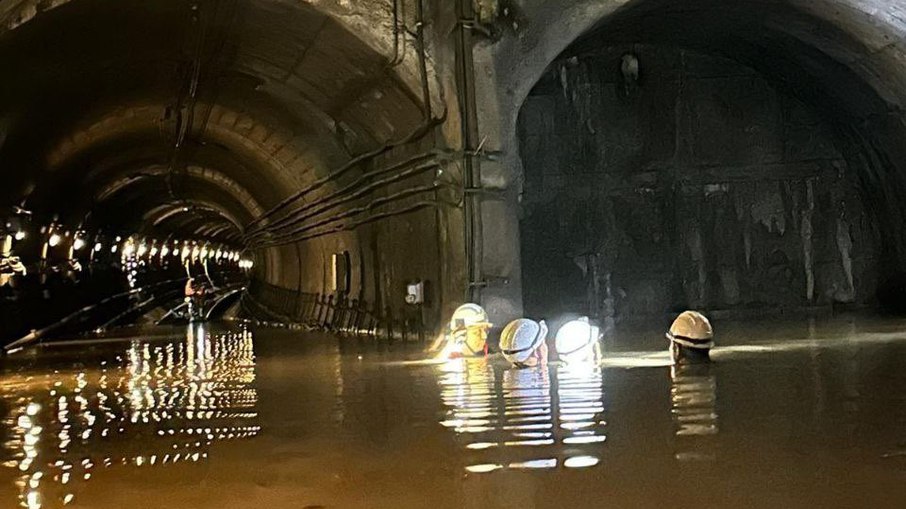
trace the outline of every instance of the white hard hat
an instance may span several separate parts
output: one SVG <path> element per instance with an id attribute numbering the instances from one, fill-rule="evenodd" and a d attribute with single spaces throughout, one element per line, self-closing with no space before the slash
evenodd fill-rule
<path id="1" fill-rule="evenodd" d="M 450 328 L 454 330 L 480 324 L 484 324 L 488 323 L 488 316 L 486 312 L 479 304 L 468 303 L 461 306 L 455 310 L 452 316 L 450 324 Z"/>
<path id="2" fill-rule="evenodd" d="M 667 338 L 672 342 L 689 348 L 700 349 L 710 349 L 713 345 L 713 329 L 709 320 L 702 314 L 696 311 L 685 311 L 678 316 L 671 326 L 667 334 Z"/>
<path id="3" fill-rule="evenodd" d="M 557 333 L 555 340 L 556 351 L 561 358 L 567 357 L 573 354 L 580 352 L 587 347 L 591 345 L 597 340 L 599 333 L 598 327 L 591 325 L 587 317 L 584 317 L 568 322 L 561 327 Z"/>
<path id="4" fill-rule="evenodd" d="M 536 322 L 529 319 L 517 319 L 506 326 L 501 335 L 500 348 L 505 358 L 512 363 L 524 363 L 546 339 L 548 329 L 545 321 Z"/>

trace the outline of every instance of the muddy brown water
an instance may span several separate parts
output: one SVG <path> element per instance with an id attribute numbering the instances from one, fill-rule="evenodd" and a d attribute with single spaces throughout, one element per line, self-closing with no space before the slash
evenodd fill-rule
<path id="1" fill-rule="evenodd" d="M 599 363 L 514 371 L 496 359 L 442 362 L 427 360 L 417 347 L 363 345 L 324 335 L 276 329 L 215 325 L 200 329 L 160 329 L 102 343 L 49 346 L 7 357 L 0 381 L 0 416 L 3 420 L 0 508 L 331 508 L 772 507 L 906 507 L 906 320 L 859 318 L 715 324 L 720 340 L 710 367 L 669 367 L 660 324 L 618 329 Z"/>

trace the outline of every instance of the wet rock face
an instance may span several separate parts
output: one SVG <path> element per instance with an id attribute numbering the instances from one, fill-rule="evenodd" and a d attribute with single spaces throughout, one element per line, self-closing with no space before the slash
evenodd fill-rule
<path id="1" fill-rule="evenodd" d="M 734 62 L 665 46 L 612 47 L 557 61 L 527 99 L 519 120 L 519 134 L 525 175 L 521 229 L 526 309 L 531 313 L 586 312 L 596 316 L 641 316 L 680 308 L 741 309 L 752 307 L 796 308 L 837 303 L 864 303 L 873 297 L 876 285 L 879 245 L 873 215 L 866 211 L 857 171 L 846 161 L 829 120 L 800 100 L 780 91 L 757 73 Z M 638 68 L 626 73 L 626 54 L 637 60 Z"/>

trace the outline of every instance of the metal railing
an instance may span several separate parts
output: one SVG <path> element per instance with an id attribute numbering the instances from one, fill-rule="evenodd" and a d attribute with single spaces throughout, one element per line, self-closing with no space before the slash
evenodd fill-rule
<path id="1" fill-rule="evenodd" d="M 420 307 L 413 307 L 410 312 L 402 311 L 395 312 L 389 306 L 382 310 L 377 310 L 366 302 L 343 295 L 300 292 L 255 280 L 251 285 L 246 301 L 250 305 L 253 314 L 264 314 L 283 323 L 299 324 L 308 328 L 330 332 L 346 337 L 355 337 L 363 339 L 384 339 L 394 342 L 425 342 L 426 333 Z"/>
<path id="2" fill-rule="evenodd" d="M 182 288 L 187 277 L 181 277 L 154 283 L 109 296 L 93 304 L 82 307 L 57 321 L 40 329 L 35 330 L 5 346 L 7 352 L 21 348 L 36 343 L 69 325 L 75 323 L 97 310 L 116 302 L 131 298 L 135 296 L 150 292 L 159 292 L 163 289 L 165 295 Z M 140 302 L 127 308 L 127 312 L 131 312 L 138 306 L 144 305 L 144 302 Z M 121 317 L 125 312 L 116 316 Z"/>

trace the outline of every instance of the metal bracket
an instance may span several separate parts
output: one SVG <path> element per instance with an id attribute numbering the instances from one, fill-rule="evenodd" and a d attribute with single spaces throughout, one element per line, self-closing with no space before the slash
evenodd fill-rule
<path id="1" fill-rule="evenodd" d="M 485 276 L 482 280 L 476 281 L 471 281 L 469 284 L 470 287 L 475 288 L 486 288 L 492 286 L 505 286 L 509 284 L 510 280 L 508 277 L 498 276 Z"/>
<path id="2" fill-rule="evenodd" d="M 476 31 L 484 35 L 489 38 L 493 35 L 491 31 L 484 25 L 481 22 L 474 18 L 459 18 L 459 23 L 463 28 Z"/>
<path id="3" fill-rule="evenodd" d="M 490 189 L 482 187 L 472 187 L 468 188 L 463 188 L 463 193 L 466 195 L 478 195 L 493 196 L 498 197 L 503 195 L 505 190 L 503 189 Z"/>

